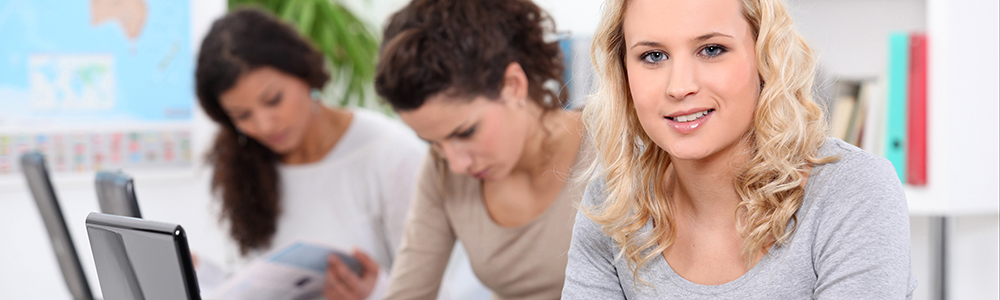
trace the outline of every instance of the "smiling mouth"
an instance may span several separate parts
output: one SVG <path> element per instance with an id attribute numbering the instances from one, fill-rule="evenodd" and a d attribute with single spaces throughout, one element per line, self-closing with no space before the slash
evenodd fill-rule
<path id="1" fill-rule="evenodd" d="M 709 114 L 710 113 L 715 111 L 715 109 L 710 109 L 703 111 L 681 116 L 671 117 L 667 116 L 666 118 L 675 122 L 684 123 L 694 121 L 699 119 Z"/>

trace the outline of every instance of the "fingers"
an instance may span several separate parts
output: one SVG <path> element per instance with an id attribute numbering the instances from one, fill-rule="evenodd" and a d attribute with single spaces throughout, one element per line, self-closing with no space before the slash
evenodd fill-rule
<path id="1" fill-rule="evenodd" d="M 324 283 L 324 296 L 328 299 L 332 300 L 341 299 L 365 299 L 372 291 L 377 280 L 378 273 L 380 268 L 378 263 L 366 254 L 358 249 L 354 249 L 353 256 L 364 269 L 362 273 L 361 277 L 348 268 L 338 255 L 332 254 L 328 256 L 328 266 Z"/>
<path id="2" fill-rule="evenodd" d="M 361 294 L 362 289 L 360 285 L 360 278 L 343 263 L 337 255 L 331 254 L 329 258 L 328 271 L 328 277 L 336 279 L 341 286 L 352 295 L 356 295 Z"/>
<path id="3" fill-rule="evenodd" d="M 339 279 L 334 268 L 328 267 L 326 274 L 326 277 L 324 281 L 324 289 L 323 294 L 326 299 L 330 300 L 349 299 L 353 299 L 352 295 L 345 285 Z"/>
<path id="4" fill-rule="evenodd" d="M 377 262 L 376 262 L 363 252 L 356 248 L 353 251 L 353 255 L 363 267 L 364 271 L 362 275 L 363 279 L 373 278 L 377 277 L 379 270 L 379 266 Z"/>

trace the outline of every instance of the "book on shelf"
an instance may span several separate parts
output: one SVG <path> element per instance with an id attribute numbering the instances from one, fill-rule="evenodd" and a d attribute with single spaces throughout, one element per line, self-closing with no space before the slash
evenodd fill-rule
<path id="1" fill-rule="evenodd" d="M 852 144 L 857 144 L 852 142 L 848 139 L 851 128 L 852 120 L 857 107 L 857 97 L 856 90 L 853 83 L 840 81 L 837 85 L 837 96 L 835 100 L 832 104 L 831 113 L 831 136 L 838 138 Z"/>
<path id="2" fill-rule="evenodd" d="M 913 185 L 926 185 L 927 181 L 927 35 L 922 33 L 915 33 L 910 36 L 910 71 L 909 76 L 907 146 L 906 166 L 907 174 L 905 183 Z"/>
<path id="3" fill-rule="evenodd" d="M 836 98 L 830 105 L 830 136 L 838 138 L 858 147 L 863 147 L 862 138 L 865 134 L 865 129 L 867 124 L 870 99 L 870 95 L 864 93 L 869 90 L 866 86 L 874 80 L 868 79 L 862 80 L 838 80 L 836 84 Z"/>
<path id="4" fill-rule="evenodd" d="M 902 183 L 906 183 L 907 167 L 907 133 L 908 125 L 907 117 L 909 73 L 910 35 L 905 32 L 894 32 L 889 35 L 889 51 L 886 91 L 887 98 L 886 108 L 884 157 L 892 163 Z"/>
<path id="5" fill-rule="evenodd" d="M 878 80 L 867 80 L 862 82 L 858 92 L 859 102 L 864 103 L 865 108 L 860 137 L 860 145 L 857 145 L 867 151 L 880 156 L 884 156 L 885 114 L 885 94 L 883 88 L 883 82 Z"/>

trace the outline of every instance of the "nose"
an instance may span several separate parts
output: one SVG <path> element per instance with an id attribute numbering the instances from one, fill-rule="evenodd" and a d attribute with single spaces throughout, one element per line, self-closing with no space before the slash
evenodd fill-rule
<path id="1" fill-rule="evenodd" d="M 441 151 L 448 163 L 450 170 L 455 174 L 463 175 L 468 173 L 473 161 L 470 154 L 459 146 L 449 142 L 444 142 L 440 147 Z"/>
<path id="2" fill-rule="evenodd" d="M 254 114 L 254 125 L 259 133 L 266 137 L 272 133 L 276 128 L 276 122 L 274 114 L 266 110 L 260 110 Z"/>
<path id="3" fill-rule="evenodd" d="M 690 95 L 696 94 L 700 88 L 697 80 L 695 64 L 689 59 L 677 58 L 673 60 L 668 81 L 666 92 L 669 97 L 678 100 L 682 100 Z"/>

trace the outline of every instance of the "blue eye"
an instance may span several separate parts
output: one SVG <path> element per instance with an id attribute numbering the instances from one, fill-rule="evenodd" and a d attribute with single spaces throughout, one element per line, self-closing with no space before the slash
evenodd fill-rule
<path id="1" fill-rule="evenodd" d="M 710 57 L 715 57 L 723 54 L 729 51 L 725 48 L 719 45 L 708 45 L 702 49 L 701 54 Z"/>
<path id="2" fill-rule="evenodd" d="M 667 55 L 665 53 L 658 51 L 651 51 L 642 54 L 639 59 L 646 63 L 654 64 L 666 59 L 667 59 Z"/>

